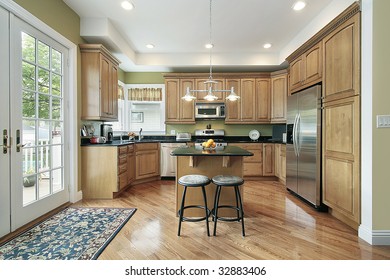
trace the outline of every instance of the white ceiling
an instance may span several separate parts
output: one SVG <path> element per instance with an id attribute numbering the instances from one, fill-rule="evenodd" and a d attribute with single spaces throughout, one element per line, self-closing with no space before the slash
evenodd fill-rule
<path id="1" fill-rule="evenodd" d="M 80 35 L 89 43 L 102 43 L 122 62 L 120 68 L 127 72 L 160 71 L 207 71 L 210 64 L 210 52 L 203 46 L 209 42 L 210 35 L 209 0 L 128 0 L 134 4 L 135 9 L 128 11 L 121 8 L 121 0 L 62 0 L 81 17 Z M 351 4 L 354 0 L 304 0 L 307 4 L 305 9 L 299 12 L 292 11 L 292 5 L 297 0 L 212 0 L 212 39 L 214 46 L 212 53 L 213 71 L 256 71 L 277 70 L 285 67 L 285 58 L 326 24 Z M 262 47 L 264 43 L 272 43 L 272 48 L 266 50 Z M 155 45 L 155 49 L 147 49 L 145 45 L 149 43 Z"/>

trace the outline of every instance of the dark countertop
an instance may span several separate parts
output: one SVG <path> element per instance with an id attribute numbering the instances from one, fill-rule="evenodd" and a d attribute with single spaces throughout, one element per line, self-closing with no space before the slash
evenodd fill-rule
<path id="1" fill-rule="evenodd" d="M 253 153 L 238 147 L 234 146 L 227 146 L 220 150 L 219 149 L 211 150 L 205 150 L 195 149 L 195 147 L 191 147 L 190 146 L 186 147 L 181 147 L 176 149 L 171 152 L 171 155 L 176 156 L 253 156 Z"/>
<path id="2" fill-rule="evenodd" d="M 202 137 L 192 136 L 191 140 L 187 141 L 177 141 L 175 136 L 145 136 L 141 141 L 137 140 L 129 141 L 126 136 L 122 142 L 118 137 L 118 139 L 114 138 L 114 139 L 111 143 L 92 144 L 89 142 L 89 138 L 81 138 L 81 146 L 119 146 L 132 144 L 137 143 L 152 143 L 156 142 L 161 143 L 182 143 L 193 142 L 199 139 L 205 139 L 208 137 Z M 270 136 L 262 136 L 256 141 L 251 140 L 248 136 L 225 136 L 223 137 L 210 137 L 208 138 L 220 139 L 224 139 L 228 143 L 275 143 L 284 144 L 281 139 L 274 139 Z"/>

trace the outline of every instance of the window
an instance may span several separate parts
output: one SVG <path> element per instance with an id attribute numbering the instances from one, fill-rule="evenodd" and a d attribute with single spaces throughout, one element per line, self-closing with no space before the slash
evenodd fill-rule
<path id="1" fill-rule="evenodd" d="M 123 85 L 124 94 L 122 98 L 119 92 L 118 109 L 118 122 L 113 124 L 113 128 L 115 132 L 137 132 L 142 128 L 143 132 L 149 134 L 165 134 L 165 86 L 160 84 L 134 84 L 130 85 Z"/>

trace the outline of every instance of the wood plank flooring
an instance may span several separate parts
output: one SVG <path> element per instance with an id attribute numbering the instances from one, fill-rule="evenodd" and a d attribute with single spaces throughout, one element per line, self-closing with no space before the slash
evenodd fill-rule
<path id="1" fill-rule="evenodd" d="M 102 253 L 98 259 L 103 260 L 253 260 L 289 260 L 293 259 L 304 260 L 347 260 L 362 259 L 366 260 L 377 259 L 390 260 L 390 246 L 372 246 L 358 238 L 356 231 L 326 213 L 318 212 L 291 194 L 279 182 L 270 182 L 246 181 L 244 194 L 245 222 L 246 236 L 242 238 L 240 222 L 218 222 L 217 237 L 207 236 L 205 222 L 192 223 L 182 222 L 181 237 L 177 236 L 178 219 L 175 214 L 175 190 L 174 181 L 164 180 L 132 186 L 119 197 L 113 200 L 84 200 L 75 204 L 77 206 L 114 207 L 134 207 L 138 210 Z"/>

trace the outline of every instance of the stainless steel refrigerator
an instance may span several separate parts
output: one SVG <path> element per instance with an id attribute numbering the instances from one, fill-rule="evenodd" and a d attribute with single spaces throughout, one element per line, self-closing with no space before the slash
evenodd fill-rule
<path id="1" fill-rule="evenodd" d="M 311 204 L 320 211 L 322 207 L 321 200 L 321 85 L 315 85 L 292 95 L 287 98 L 287 124 L 286 131 L 287 135 L 286 150 L 286 188 L 291 191 Z"/>

